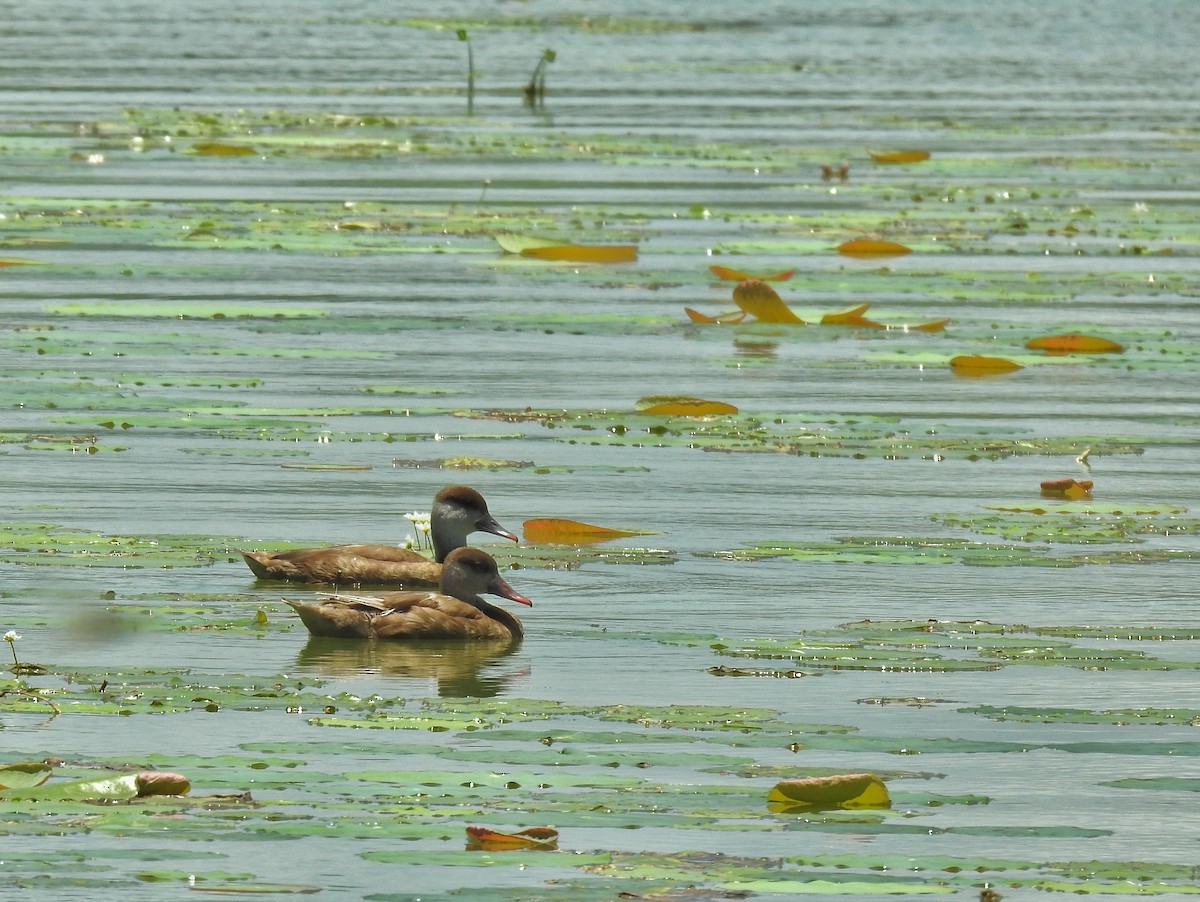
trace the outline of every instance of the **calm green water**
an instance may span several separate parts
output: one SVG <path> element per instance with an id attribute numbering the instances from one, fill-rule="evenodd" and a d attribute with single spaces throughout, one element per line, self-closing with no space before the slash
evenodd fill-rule
<path id="1" fill-rule="evenodd" d="M 62 713 L 0 697 L 1 763 L 58 756 L 71 768 L 142 763 L 190 775 L 194 796 L 250 791 L 259 807 L 136 822 L 4 803 L 1 886 L 23 887 L 23 898 L 164 898 L 191 872 L 276 895 L 321 886 L 321 898 L 498 898 L 584 898 L 573 881 L 591 880 L 598 898 L 694 885 L 771 899 L 831 873 L 796 858 L 840 860 L 865 880 L 889 872 L 965 899 L 1006 877 L 1005 898 L 1030 898 L 1054 861 L 1148 862 L 1116 871 L 1157 893 L 1195 884 L 1195 666 L 1200 344 L 1198 305 L 1194 17 L 1189 4 L 768 4 L 731 11 L 716 5 L 447 3 L 435 13 L 368 3 L 4 4 L 0 62 L 1 258 L 29 263 L 0 270 L 0 508 L 12 539 L 0 563 L 0 628 L 18 631 L 17 653 L 50 669 L 27 684 L 65 693 Z M 274 542 L 400 541 L 438 488 L 451 480 L 475 485 L 507 528 L 547 515 L 654 532 L 613 546 L 667 552 L 553 569 L 486 540 L 534 604 L 518 651 L 457 669 L 395 649 L 313 646 L 278 597 L 308 592 L 255 583 L 231 549 Z M 689 324 L 683 310 L 730 311 L 730 284 L 710 277 L 712 262 L 759 274 L 798 268 L 777 290 L 807 320 L 862 303 L 889 325 L 953 319 L 945 333 Z M 777 779 L 821 770 L 886 773 L 896 807 L 863 819 L 770 814 L 762 800 Z M 375 708 L 393 714 L 457 696 L 562 710 L 519 727 L 365 730 Z M 618 857 L 591 876 L 569 855 L 483 866 L 461 851 L 464 825 L 559 826 L 561 848 Z M 549 265 L 502 255 L 493 235 L 510 231 L 640 245 L 638 262 L 612 267 Z M 672 393 L 724 400 L 763 423 L 754 444 L 678 421 L 662 425 L 633 413 L 639 398 Z M 1009 625 L 1035 658 L 1047 627 L 1071 627 L 1053 662 L 957 670 L 945 661 L 980 660 L 970 622 Z M 934 635 L 939 667 L 904 663 L 930 633 L 893 645 L 844 624 L 929 619 L 964 622 Z M 1030 337 L 1067 332 L 1107 335 L 1127 346 L 1120 356 L 1047 358 L 1022 346 Z M 768 712 L 746 729 L 661 727 L 651 706 Z M 37 553 L 27 541 L 35 521 L 99 536 L 92 555 Z M 1095 481 L 1094 506 L 1056 515 L 1038 483 L 1065 476 Z M 957 354 L 1008 355 L 1026 367 L 1003 378 L 959 379 L 947 364 Z M 882 261 L 844 258 L 833 247 L 862 234 L 902 241 L 916 252 Z M 128 696 L 96 714 L 71 711 L 72 685 L 106 679 Z M 523 106 L 519 90 L 545 47 L 556 50 L 543 106 Z M 181 711 L 155 713 L 136 699 L 178 671 Z M 183 551 L 160 561 L 143 548 L 118 567 L 107 553 L 131 535 Z M 766 639 L 790 643 L 789 656 L 730 657 L 713 648 Z M 525 463 L 477 472 L 410 466 L 455 456 Z M 691 866 L 657 879 L 630 855 L 686 853 Z M 304 687 L 296 704 L 254 703 L 253 682 Z M 878 166 L 868 149 L 927 148 L 926 164 Z M 478 70 L 472 117 L 465 110 L 466 26 Z M 254 148 L 246 157 L 195 154 L 201 138 Z M 821 642 L 845 643 L 845 665 L 811 660 Z M 520 418 L 525 410 L 569 412 L 555 429 Z M 951 859 L 983 875 L 940 887 Z M 820 166 L 845 161 L 849 180 L 822 180 Z M 1170 642 L 1123 638 L 1157 626 Z M 480 773 L 496 794 L 461 789 Z M 748 557 L 755 543 L 781 546 L 774 556 Z M 353 723 L 321 722 L 326 705 Z"/>

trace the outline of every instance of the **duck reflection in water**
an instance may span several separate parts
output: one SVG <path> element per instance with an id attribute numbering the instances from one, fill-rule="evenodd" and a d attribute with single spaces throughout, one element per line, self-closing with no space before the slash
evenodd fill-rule
<path id="1" fill-rule="evenodd" d="M 504 691 L 509 684 L 528 675 L 528 670 L 502 666 L 501 662 L 519 650 L 520 640 L 495 639 L 466 642 L 455 640 L 411 642 L 368 641 L 348 642 L 344 640 L 312 636 L 296 658 L 300 668 L 327 676 L 350 677 L 373 674 L 427 680 L 436 684 L 438 697 L 493 697 Z"/>
<path id="2" fill-rule="evenodd" d="M 734 340 L 733 345 L 734 351 L 737 356 L 772 360 L 777 357 L 778 343 L 770 341 L 752 341 L 744 340 Z"/>

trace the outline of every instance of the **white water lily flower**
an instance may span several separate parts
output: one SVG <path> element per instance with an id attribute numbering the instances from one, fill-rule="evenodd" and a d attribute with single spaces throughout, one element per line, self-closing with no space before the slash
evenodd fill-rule
<path id="1" fill-rule="evenodd" d="M 13 643 L 21 638 L 21 636 L 17 634 L 15 630 L 8 630 L 4 635 L 4 640 L 10 643 Z"/>
<path id="2" fill-rule="evenodd" d="M 412 512 L 405 515 L 408 520 L 413 524 L 418 533 L 416 544 L 419 548 L 422 544 L 421 537 L 423 536 L 428 544 L 431 531 L 431 514 L 427 512 Z"/>

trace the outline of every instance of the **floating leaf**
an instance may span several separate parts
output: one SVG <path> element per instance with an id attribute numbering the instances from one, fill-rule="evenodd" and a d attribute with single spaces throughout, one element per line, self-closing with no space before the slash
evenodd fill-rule
<path id="1" fill-rule="evenodd" d="M 867 151 L 875 163 L 889 164 L 898 164 L 919 162 L 927 160 L 932 156 L 929 151 L 913 149 L 906 150 L 880 151 Z"/>
<path id="2" fill-rule="evenodd" d="M 137 792 L 139 797 L 162 795 L 174 796 L 187 794 L 191 788 L 190 782 L 184 775 L 168 772 L 142 772 L 136 775 Z"/>
<path id="3" fill-rule="evenodd" d="M 838 245 L 836 249 L 841 255 L 856 257 L 896 256 L 912 253 L 911 248 L 899 243 L 878 239 L 859 238 L 850 240 Z"/>
<path id="4" fill-rule="evenodd" d="M 790 279 L 797 273 L 794 269 L 761 276 L 750 275 L 734 269 L 718 265 L 711 265 L 710 270 L 721 279 L 740 282 L 752 280 L 765 281 L 785 281 Z"/>
<path id="5" fill-rule="evenodd" d="M 1006 358 L 981 355 L 960 355 L 950 359 L 950 366 L 957 373 L 963 375 L 995 375 L 1009 372 L 1023 368 L 1022 365 Z"/>
<path id="6" fill-rule="evenodd" d="M 468 836 L 467 849 L 494 851 L 538 849 L 539 850 L 557 850 L 558 831 L 548 827 L 532 827 L 511 834 L 497 831 L 481 826 L 467 826 L 466 831 Z"/>
<path id="7" fill-rule="evenodd" d="M 494 236 L 496 241 L 505 252 L 520 255 L 529 249 L 562 246 L 564 242 L 557 240 L 541 238 L 536 236 L 507 233 Z"/>
<path id="8" fill-rule="evenodd" d="M 685 312 L 693 323 L 716 324 L 736 324 L 742 322 L 747 314 L 743 311 L 732 312 L 714 316 L 709 316 L 691 308 L 685 307 Z"/>
<path id="9" fill-rule="evenodd" d="M 1041 495 L 1048 497 L 1061 497 L 1073 500 L 1079 500 L 1091 497 L 1091 491 L 1094 484 L 1092 480 L 1081 481 L 1070 478 L 1062 479 L 1041 481 L 1040 485 Z"/>
<path id="10" fill-rule="evenodd" d="M 1104 353 L 1121 352 L 1125 349 L 1123 345 L 1105 338 L 1078 334 L 1065 334 L 1053 336 L 1045 336 L 1032 339 L 1026 343 L 1026 348 L 1044 350 L 1054 353 Z"/>
<path id="11" fill-rule="evenodd" d="M 786 811 L 799 808 L 887 808 L 891 803 L 885 784 L 878 776 L 867 773 L 815 777 L 780 781 L 768 793 L 768 807 L 773 811 Z"/>
<path id="12" fill-rule="evenodd" d="M 733 290 L 733 299 L 739 308 L 762 322 L 779 323 L 804 324 L 804 320 L 800 319 L 783 301 L 775 290 L 764 282 L 752 279 L 741 282 Z"/>
<path id="13" fill-rule="evenodd" d="M 642 408 L 640 412 L 646 414 L 684 416 L 705 416 L 735 414 L 739 412 L 737 407 L 728 403 L 697 398 L 681 397 L 664 401 Z"/>
<path id="14" fill-rule="evenodd" d="M 529 236 L 505 234 L 496 236 L 496 240 L 506 252 L 544 260 L 601 263 L 614 263 L 635 261 L 637 257 L 637 245 L 591 245 L 561 242 Z"/>
<path id="15" fill-rule="evenodd" d="M 16 763 L 0 766 L 0 790 L 5 789 L 27 788 L 42 785 L 52 773 L 52 768 L 41 762 L 30 762 L 28 763 Z"/>
<path id="16" fill-rule="evenodd" d="M 615 538 L 650 534 L 645 531 L 614 529 L 585 523 L 569 519 L 547 518 L 537 518 L 524 521 L 523 526 L 526 541 L 538 543 L 567 544 L 577 544 L 604 541 Z"/>
<path id="17" fill-rule="evenodd" d="M 35 261 L 14 259 L 0 259 L 0 267 L 31 265 Z"/>
<path id="18" fill-rule="evenodd" d="M 934 332 L 943 331 L 950 320 L 949 318 L 914 325 L 906 326 L 908 330 L 913 331 Z"/>
<path id="19" fill-rule="evenodd" d="M 836 325 L 851 324 L 863 318 L 863 314 L 869 309 L 870 303 L 865 303 L 844 311 L 836 313 L 831 313 L 823 315 L 820 321 L 822 325 Z"/>
<path id="20" fill-rule="evenodd" d="M 48 784 L 6 791 L 0 794 L 4 798 L 27 799 L 58 799 L 77 800 L 100 799 L 131 799 L 148 795 L 163 794 L 177 795 L 186 793 L 190 787 L 187 779 L 175 774 L 161 775 L 171 779 L 158 781 L 159 775 L 152 773 L 130 773 L 117 776 Z"/>
<path id="21" fill-rule="evenodd" d="M 210 142 L 199 142 L 191 146 L 191 152 L 198 155 L 215 156 L 246 156 L 257 155 L 258 151 L 251 147 L 244 145 L 231 144 L 223 142 L 212 141 Z"/>
<path id="22" fill-rule="evenodd" d="M 597 245 L 566 244 L 556 246 L 525 249 L 521 254 L 543 260 L 599 263 L 613 263 L 630 262 L 637 259 L 637 245 Z"/>

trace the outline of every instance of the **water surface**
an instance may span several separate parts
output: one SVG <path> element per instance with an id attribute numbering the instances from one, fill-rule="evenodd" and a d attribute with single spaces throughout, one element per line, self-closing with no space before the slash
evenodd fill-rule
<path id="1" fill-rule="evenodd" d="M 1122 507 L 1197 508 L 1197 359 L 1195 54 L 1189 5 L 1096 3 L 767 5 L 730 12 L 713 4 L 610 4 L 587 19 L 571 3 L 447 4 L 434 21 L 364 3 L 61 4 L 6 7 L 0 116 L 5 166 L 4 256 L 36 263 L 0 271 L 2 390 L 0 493 L 8 522 L 45 522 L 106 536 L 229 537 L 228 553 L 185 566 L 52 566 L 32 553 L 0 564 L 3 626 L 20 632 L 19 653 L 58 674 L 91 668 L 321 682 L 321 693 L 411 701 L 467 693 L 592 707 L 701 705 L 772 710 L 779 721 L 844 725 L 889 742 L 858 748 L 733 747 L 718 736 L 665 733 L 769 767 L 910 772 L 893 790 L 987 796 L 987 806 L 899 804 L 881 823 L 928 825 L 927 832 L 812 830 L 796 817 L 626 826 L 618 794 L 610 817 L 485 805 L 441 814 L 444 831 L 409 842 L 307 832 L 286 843 L 266 828 L 217 837 L 218 863 L 105 861 L 103 892 L 161 899 L 161 888 L 129 876 L 156 867 L 248 873 L 255 882 L 324 886 L 322 897 L 408 898 L 463 886 L 542 885 L 547 872 L 378 863 L 365 850 L 458 850 L 466 823 L 559 824 L 569 850 L 978 860 L 1194 862 L 1197 838 L 1188 790 L 1111 789 L 1109 780 L 1177 775 L 1197 752 L 1185 727 L 998 721 L 967 711 L 982 705 L 1101 711 L 1194 706 L 1196 643 L 1077 638 L 1075 646 L 1141 651 L 1187 669 L 1008 665 L 993 671 L 824 670 L 802 678 L 714 677 L 710 667 L 790 665 L 717 656 L 712 642 L 805 636 L 866 619 L 1195 630 L 1195 531 L 1146 536 L 1135 546 L 1168 559 L 1071 567 L 737 557 L 755 541 L 811 546 L 866 537 L 999 539 L 945 525 L 942 518 L 1039 503 L 1044 478 L 1094 479 L 1102 516 Z M 674 563 L 514 569 L 509 581 L 535 601 L 521 648 L 455 683 L 391 658 L 314 651 L 272 587 L 252 581 L 234 544 L 403 540 L 412 512 L 448 481 L 470 481 L 510 530 L 529 517 L 558 516 L 655 532 L 630 544 L 672 552 Z M 499 773 L 536 781 L 525 744 L 474 733 L 321 729 L 303 712 L 199 709 L 182 715 L 0 712 L 8 760 L 131 761 L 254 756 L 266 741 L 305 760 L 295 786 L 193 771 L 194 795 L 249 789 L 259 802 L 318 818 L 387 806 L 364 780 L 319 784 L 326 774 L 467 768 L 472 753 L 495 754 Z M 660 439 L 632 414 L 637 399 L 665 393 L 714 398 L 812 432 L 966 436 L 973 453 L 823 447 L 814 453 L 725 453 Z M 688 325 L 683 309 L 731 310 L 730 284 L 710 277 L 711 262 L 759 273 L 799 268 L 778 290 L 807 319 L 869 301 L 872 315 L 894 324 L 953 318 L 946 333 Z M 549 266 L 502 256 L 492 236 L 507 229 L 640 246 L 638 263 L 615 267 Z M 1128 345 L 1120 358 L 1029 360 L 1025 339 L 1067 330 L 1111 335 Z M 15 827 L 5 853 L 97 856 L 126 842 L 120 830 L 47 836 Z M 646 774 L 675 788 L 715 781 L 764 797 L 774 778 L 711 774 L 681 757 Z M 969 352 L 1018 355 L 1028 366 L 1008 378 L 958 379 L 945 361 Z M 864 232 L 908 243 L 916 253 L 883 261 L 842 258 L 833 246 Z M 589 412 L 602 424 L 591 431 L 480 416 L 524 409 Z M 92 638 L 71 628 L 80 610 L 125 611 L 137 629 Z M 544 106 L 523 106 L 519 91 L 544 47 L 555 48 Z M 1030 752 L 954 749 L 906 755 L 906 743 L 939 739 L 1027 744 Z M 462 473 L 395 463 L 460 456 L 534 464 Z M 480 75 L 470 117 L 458 26 L 468 27 Z M 254 156 L 196 156 L 190 147 L 206 136 L 256 147 Z M 920 166 L 873 165 L 868 149 L 928 148 Z M 94 436 L 100 451 L 43 450 L 29 436 Z M 94 898 L 98 887 L 29 883 L 30 893 Z M 1130 546 L 1027 542 L 1053 556 Z M 151 844 L 184 855 L 197 844 L 166 829 Z M 1011 453 L 1013 439 L 1059 441 L 1053 453 Z M 820 164 L 851 163 L 849 180 L 821 180 Z M 586 716 L 545 727 L 602 729 Z M 583 774 L 640 777 L 592 763 Z M 1076 440 L 1100 449 L 1083 466 Z"/>

